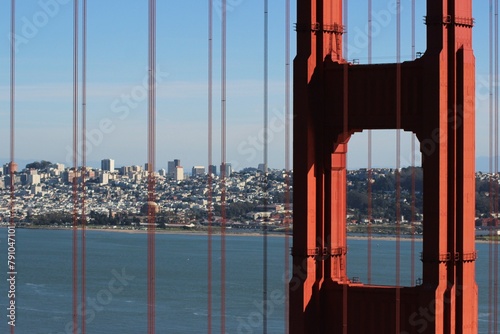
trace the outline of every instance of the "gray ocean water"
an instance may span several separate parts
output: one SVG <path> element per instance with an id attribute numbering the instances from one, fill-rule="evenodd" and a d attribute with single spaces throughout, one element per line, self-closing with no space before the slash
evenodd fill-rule
<path id="1" fill-rule="evenodd" d="M 87 231 L 87 292 L 86 333 L 147 333 L 147 235 L 135 234 Z M 65 230 L 31 230 L 17 229 L 16 263 L 18 274 L 16 278 L 16 333 L 27 334 L 71 333 L 72 291 L 72 232 Z M 207 271 L 207 236 L 158 234 L 156 238 L 157 260 L 156 333 L 207 333 Z M 226 333 L 262 333 L 262 277 L 263 241 L 262 237 L 240 236 L 227 236 L 226 241 Z M 268 237 L 268 333 L 284 333 L 285 254 L 289 254 L 289 250 L 285 250 L 285 237 Z M 372 281 L 379 284 L 394 284 L 395 242 L 383 240 L 372 240 L 373 265 Z M 477 278 L 480 294 L 479 307 L 480 333 L 488 333 L 488 244 L 478 244 Z M 366 283 L 366 262 L 367 240 L 349 240 L 348 271 L 350 277 L 357 277 Z M 220 237 L 213 236 L 213 333 L 220 333 Z M 401 245 L 401 284 L 410 285 L 411 242 L 403 241 Z M 7 322 L 8 288 L 6 280 L 0 280 L 0 303 L 2 318 L 0 325 L 0 333 L 8 333 L 9 329 Z M 0 257 L 0 270 L 7 274 L 7 229 L 0 229 Z M 421 276 L 420 262 L 417 257 L 421 249 L 421 242 L 415 242 L 416 278 Z"/>

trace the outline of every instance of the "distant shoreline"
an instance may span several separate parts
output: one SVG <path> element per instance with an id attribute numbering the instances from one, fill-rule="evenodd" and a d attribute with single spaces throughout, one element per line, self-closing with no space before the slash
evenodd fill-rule
<path id="1" fill-rule="evenodd" d="M 104 228 L 92 226 L 87 226 L 86 231 L 108 232 L 113 233 L 143 234 L 147 234 L 149 230 L 143 229 L 132 229 L 110 228 Z M 157 234 L 164 234 L 187 235 L 208 235 L 208 231 L 204 230 L 194 230 L 175 228 L 170 229 L 156 229 L 155 232 Z M 255 231 L 250 232 L 242 230 L 235 232 L 235 229 L 227 229 L 225 235 L 228 236 L 263 236 L 263 234 L 259 232 Z M 18 227 L 19 229 L 40 230 L 68 230 L 72 231 L 74 229 L 71 227 L 62 227 L 40 226 L 34 227 Z M 284 237 L 286 233 L 280 232 L 269 232 L 267 236 L 278 237 Z M 212 236 L 216 236 L 221 235 L 220 231 L 218 230 L 212 233 Z M 81 228 L 78 228 L 78 232 L 82 230 Z"/>
<path id="2" fill-rule="evenodd" d="M 208 231 L 206 230 L 169 229 L 158 229 L 154 232 L 158 234 L 191 235 L 208 236 Z M 149 232 L 144 229 L 132 229 L 110 228 L 104 228 L 92 226 L 87 226 L 86 231 L 92 231 L 118 233 L 141 234 L 146 234 Z M 235 229 L 227 229 L 224 235 L 227 236 L 238 236 L 261 237 L 264 235 L 261 231 L 250 231 Z M 45 230 L 72 230 L 72 228 L 70 227 L 35 226 L 37 227 L 17 227 L 20 229 L 29 229 L 34 230 L 38 229 Z M 372 240 L 398 241 L 397 237 L 392 235 L 372 234 Z M 421 242 L 423 237 L 419 235 L 413 238 L 409 235 L 401 235 L 399 238 L 400 241 L 412 241 Z M 291 234 L 286 234 L 283 232 L 268 232 L 267 237 L 287 237 L 292 238 Z M 367 240 L 369 239 L 367 235 L 352 235 L 348 233 L 347 238 L 351 240 Z M 490 241 L 488 240 L 475 239 L 476 243 L 490 243 Z M 210 235 L 215 236 L 221 236 L 220 230 L 216 230 Z M 80 232 L 81 228 L 78 229 Z"/>

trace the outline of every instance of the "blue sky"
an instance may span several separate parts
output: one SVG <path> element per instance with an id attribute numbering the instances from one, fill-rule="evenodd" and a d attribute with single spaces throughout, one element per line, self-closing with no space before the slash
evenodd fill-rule
<path id="1" fill-rule="evenodd" d="M 147 0 L 88 0 L 89 20 L 88 45 L 88 128 L 90 141 L 87 161 L 94 166 L 103 158 L 114 158 L 117 166 L 145 163 L 147 156 L 147 102 L 144 95 L 143 81 L 147 73 Z M 17 67 L 16 130 L 16 161 L 30 161 L 44 159 L 70 165 L 72 106 L 72 1 L 64 0 L 17 0 L 17 32 L 22 38 L 16 55 Z M 173 1 L 158 0 L 157 65 L 161 73 L 157 96 L 157 168 L 166 168 L 167 161 L 178 157 L 188 170 L 194 165 L 207 165 L 207 15 L 208 2 L 199 0 Z M 255 166 L 263 160 L 261 147 L 263 94 L 263 0 L 228 0 L 227 77 L 228 81 L 227 120 L 228 125 L 227 158 L 236 167 Z M 285 0 L 271 0 L 269 4 L 270 39 L 269 56 L 269 106 L 271 127 L 269 164 L 275 168 L 284 168 L 284 152 Z M 8 156 L 9 92 L 9 43 L 10 1 L 1 1 L 0 6 L 0 144 L 0 162 L 5 162 Z M 395 60 L 396 15 L 386 15 L 394 0 L 373 0 L 374 21 L 380 28 L 373 38 L 373 62 L 391 62 Z M 350 59 L 358 59 L 362 64 L 367 62 L 367 49 L 365 41 L 367 21 L 366 0 L 351 0 L 348 31 Z M 474 36 L 478 81 L 488 82 L 488 1 L 476 0 L 474 10 L 476 21 Z M 219 164 L 220 82 L 220 0 L 214 0 L 214 163 Z M 488 94 L 484 87 L 479 90 L 477 102 L 477 156 L 488 156 Z M 374 166 L 395 165 L 395 149 L 386 143 L 395 141 L 395 132 L 374 132 L 374 148 L 381 141 L 388 149 L 374 154 Z M 349 168 L 359 168 L 367 165 L 366 138 L 365 133 L 354 135 L 350 143 Z M 402 60 L 411 59 L 410 26 L 411 0 L 402 0 L 403 29 L 402 34 Z M 417 51 L 425 51 L 424 1 L 417 1 Z M 409 152 L 409 136 L 403 136 L 403 152 Z M 295 34 L 291 26 L 292 45 L 291 56 L 295 55 Z M 292 1 L 292 24 L 295 20 L 295 1 Z M 409 162 L 409 153 L 403 153 L 402 163 Z"/>

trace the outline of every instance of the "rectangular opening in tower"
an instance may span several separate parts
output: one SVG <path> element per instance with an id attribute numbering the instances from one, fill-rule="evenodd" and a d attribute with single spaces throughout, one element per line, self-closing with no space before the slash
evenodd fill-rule
<path id="1" fill-rule="evenodd" d="M 348 240 L 347 271 L 350 280 L 368 285 L 415 286 L 421 282 L 422 270 L 420 255 L 422 250 L 423 216 L 423 171 L 421 167 L 421 154 L 419 150 L 419 143 L 413 133 L 401 131 L 398 139 L 397 130 L 366 130 L 352 136 L 349 142 L 349 152 L 357 152 L 348 156 L 347 191 L 347 215 L 346 219 Z M 399 263 L 399 283 L 396 274 L 398 261 Z"/>

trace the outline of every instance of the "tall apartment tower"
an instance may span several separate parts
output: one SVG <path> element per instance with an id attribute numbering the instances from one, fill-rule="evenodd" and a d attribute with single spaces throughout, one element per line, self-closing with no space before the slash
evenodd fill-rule
<path id="1" fill-rule="evenodd" d="M 205 167 L 203 166 L 193 166 L 192 169 L 192 175 L 193 177 L 206 174 L 205 173 Z"/>
<path id="2" fill-rule="evenodd" d="M 180 166 L 181 166 L 180 161 L 180 159 L 175 159 L 172 161 L 168 161 L 168 166 L 167 170 L 168 174 L 170 177 L 174 177 L 176 174 L 176 168 Z"/>
<path id="3" fill-rule="evenodd" d="M 213 174 L 214 176 L 217 175 L 217 169 L 216 165 L 210 165 L 208 168 L 208 172 L 209 174 Z"/>
<path id="4" fill-rule="evenodd" d="M 232 167 L 231 163 L 220 164 L 220 172 L 222 176 L 222 174 L 224 170 L 225 177 L 230 177 L 232 173 Z"/>
<path id="5" fill-rule="evenodd" d="M 101 169 L 104 171 L 108 171 L 113 172 L 115 169 L 115 163 L 113 159 L 104 159 L 102 160 L 101 161 Z"/>
<path id="6" fill-rule="evenodd" d="M 175 169 L 174 179 L 177 181 L 180 181 L 184 180 L 184 170 L 182 166 L 177 166 Z"/>
<path id="7" fill-rule="evenodd" d="M 65 167 L 65 165 L 60 163 L 55 163 L 54 166 L 55 164 L 55 168 L 56 170 L 61 172 L 64 171 Z"/>
<path id="8" fill-rule="evenodd" d="M 3 175 L 10 175 L 12 171 L 12 173 L 16 173 L 18 170 L 18 164 L 14 162 L 10 163 L 6 163 L 3 167 Z"/>

